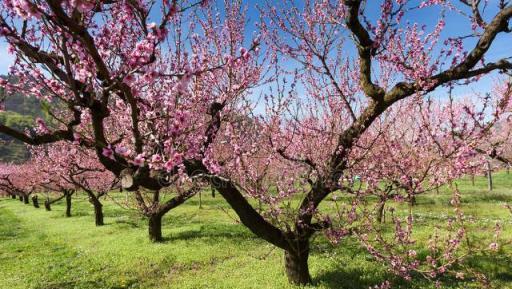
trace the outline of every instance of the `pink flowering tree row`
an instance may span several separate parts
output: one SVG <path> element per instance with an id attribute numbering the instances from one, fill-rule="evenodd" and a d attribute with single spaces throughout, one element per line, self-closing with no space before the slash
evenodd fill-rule
<path id="1" fill-rule="evenodd" d="M 98 227 L 104 225 L 104 217 L 101 200 L 110 190 L 117 186 L 118 181 L 111 172 L 107 171 L 98 161 L 93 151 L 75 145 L 71 143 L 61 142 L 48 145 L 31 147 L 31 161 L 37 163 L 39 176 L 39 187 L 54 192 L 59 192 L 62 196 L 52 201 L 46 199 L 45 206 L 49 211 L 52 203 L 59 200 L 64 197 L 66 201 L 66 216 L 71 216 L 71 200 L 74 193 L 79 190 L 86 193 L 89 201 L 94 209 L 95 223 Z"/>
<path id="2" fill-rule="evenodd" d="M 23 164 L 0 164 L 0 190 L 5 193 L 14 197 L 17 197 L 26 204 L 29 204 L 29 197 L 39 189 L 39 178 L 34 169 L 38 166 L 32 162 L 28 162 Z M 36 202 L 34 205 L 37 206 Z"/>

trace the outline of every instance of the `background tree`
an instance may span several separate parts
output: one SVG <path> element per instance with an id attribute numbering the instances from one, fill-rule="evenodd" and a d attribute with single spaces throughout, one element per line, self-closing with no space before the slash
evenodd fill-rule
<path id="1" fill-rule="evenodd" d="M 59 191 L 76 189 L 81 190 L 87 194 L 90 203 L 93 205 L 96 225 L 100 226 L 104 225 L 101 197 L 105 196 L 108 192 L 118 185 L 116 178 L 99 163 L 94 152 L 85 148 L 81 148 L 71 143 L 59 142 L 45 146 L 31 147 L 32 159 L 40 165 L 48 176 L 52 176 L 52 181 L 59 177 L 59 184 L 49 181 L 44 185 L 47 187 L 62 187 Z M 46 206 L 50 207 L 52 201 L 48 201 Z M 69 196 L 65 192 L 64 197 Z"/>
<path id="2" fill-rule="evenodd" d="M 29 204 L 30 195 L 37 191 L 40 178 L 37 169 L 37 164 L 30 162 L 20 164 L 4 164 L 0 166 L 0 186 L 3 191 L 7 191 L 12 195 L 17 195 L 25 204 Z"/>

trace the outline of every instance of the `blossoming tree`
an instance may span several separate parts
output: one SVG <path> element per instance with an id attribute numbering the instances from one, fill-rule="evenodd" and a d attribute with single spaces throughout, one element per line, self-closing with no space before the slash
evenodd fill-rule
<path id="1" fill-rule="evenodd" d="M 243 133 L 234 133 L 230 142 L 236 144 L 232 150 L 236 156 L 234 161 L 219 175 L 210 171 L 211 179 L 245 224 L 257 235 L 285 251 L 286 271 L 291 282 L 302 284 L 311 282 L 307 263 L 310 249 L 310 237 L 328 225 L 320 218 L 316 218 L 321 203 L 334 192 L 342 190 L 347 171 L 358 155 L 354 154 L 371 126 L 391 107 L 408 98 L 419 99 L 439 87 L 457 84 L 459 80 L 473 81 L 478 76 L 497 70 L 511 69 L 511 65 L 506 59 L 484 60 L 484 56 L 497 36 L 509 32 L 508 22 L 512 14 L 512 7 L 500 6 L 498 12 L 472 28 L 468 25 L 468 31 L 474 31 L 475 43 L 469 50 L 460 37 L 455 36 L 443 41 L 442 34 L 448 12 L 458 14 L 463 7 L 455 3 L 444 1 L 383 1 L 379 17 L 367 17 L 365 1 L 310 1 L 299 7 L 287 0 L 282 9 L 270 7 L 266 9 L 262 29 L 269 44 L 278 56 L 274 62 L 292 59 L 300 69 L 288 72 L 292 79 L 288 92 L 276 85 L 278 91 L 269 96 L 268 109 L 260 122 L 270 144 L 266 157 L 268 167 L 280 168 L 280 174 L 266 179 L 267 185 L 263 187 L 249 184 L 260 184 L 261 168 L 251 156 L 249 137 Z M 417 9 L 433 9 L 437 7 L 440 14 L 438 23 L 428 32 L 426 27 L 406 22 L 408 13 Z M 248 196 L 259 197 L 271 204 L 269 214 L 261 213 L 246 201 Z M 291 196 L 299 196 L 302 200 L 298 206 L 280 206 L 280 201 L 289 200 Z M 477 6 L 470 14 L 472 19 L 481 13 Z M 277 195 L 271 191 L 276 185 L 278 189 Z M 296 91 L 298 86 L 303 89 L 304 93 Z M 353 48 L 355 53 L 345 53 Z M 249 172 L 240 176 L 241 171 Z M 284 76 L 288 71 L 280 71 Z"/>
<path id="2" fill-rule="evenodd" d="M 0 164 L 0 189 L 8 193 L 8 194 L 18 196 L 20 200 L 29 205 L 29 196 L 36 192 L 39 187 L 39 181 L 41 176 L 37 170 L 38 165 L 32 162 L 28 162 L 23 164 Z M 38 207 L 35 203 L 34 206 Z"/>
<path id="3" fill-rule="evenodd" d="M 61 191 L 65 197 L 69 196 L 68 192 L 72 192 L 76 190 L 83 190 L 87 195 L 90 203 L 93 205 L 96 225 L 100 226 L 104 225 L 104 217 L 102 207 L 101 198 L 103 197 L 118 184 L 116 178 L 99 163 L 93 151 L 65 142 L 59 142 L 48 145 L 32 147 L 31 152 L 32 155 L 31 160 L 39 165 L 39 169 L 46 177 L 42 182 L 41 186 L 51 189 Z M 47 206 L 51 205 L 48 202 Z"/>

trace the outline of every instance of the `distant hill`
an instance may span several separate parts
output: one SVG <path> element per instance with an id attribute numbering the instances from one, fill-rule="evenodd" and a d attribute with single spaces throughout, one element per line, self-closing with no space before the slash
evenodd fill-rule
<path id="1" fill-rule="evenodd" d="M 43 114 L 40 103 L 37 99 L 26 97 L 20 94 L 8 95 L 6 97 L 4 90 L 0 88 L 0 99 L 6 98 L 4 103 L 6 111 L 0 112 L 0 123 L 23 131 L 24 129 L 32 127 L 36 117 L 42 117 Z M 22 162 L 29 157 L 28 151 L 23 143 L 10 137 L 4 135 L 0 135 L 0 162 Z M 17 81 L 14 79 L 9 79 L 9 81 Z M 0 77 L 6 79 L 5 75 Z"/>

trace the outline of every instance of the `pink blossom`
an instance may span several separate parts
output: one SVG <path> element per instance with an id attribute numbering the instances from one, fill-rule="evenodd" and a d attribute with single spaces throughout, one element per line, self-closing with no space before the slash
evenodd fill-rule
<path id="1" fill-rule="evenodd" d="M 138 154 L 134 159 L 132 163 L 137 166 L 141 167 L 144 166 L 145 160 L 144 154 Z"/>
<path id="2" fill-rule="evenodd" d="M 114 152 L 111 147 L 110 145 L 108 146 L 103 148 L 102 153 L 102 155 L 113 160 L 115 159 L 114 156 Z"/>
<path id="3" fill-rule="evenodd" d="M 42 118 L 38 117 L 37 117 L 35 121 L 36 121 L 38 134 L 39 133 L 48 133 L 49 131 L 49 130 L 45 122 Z"/>

